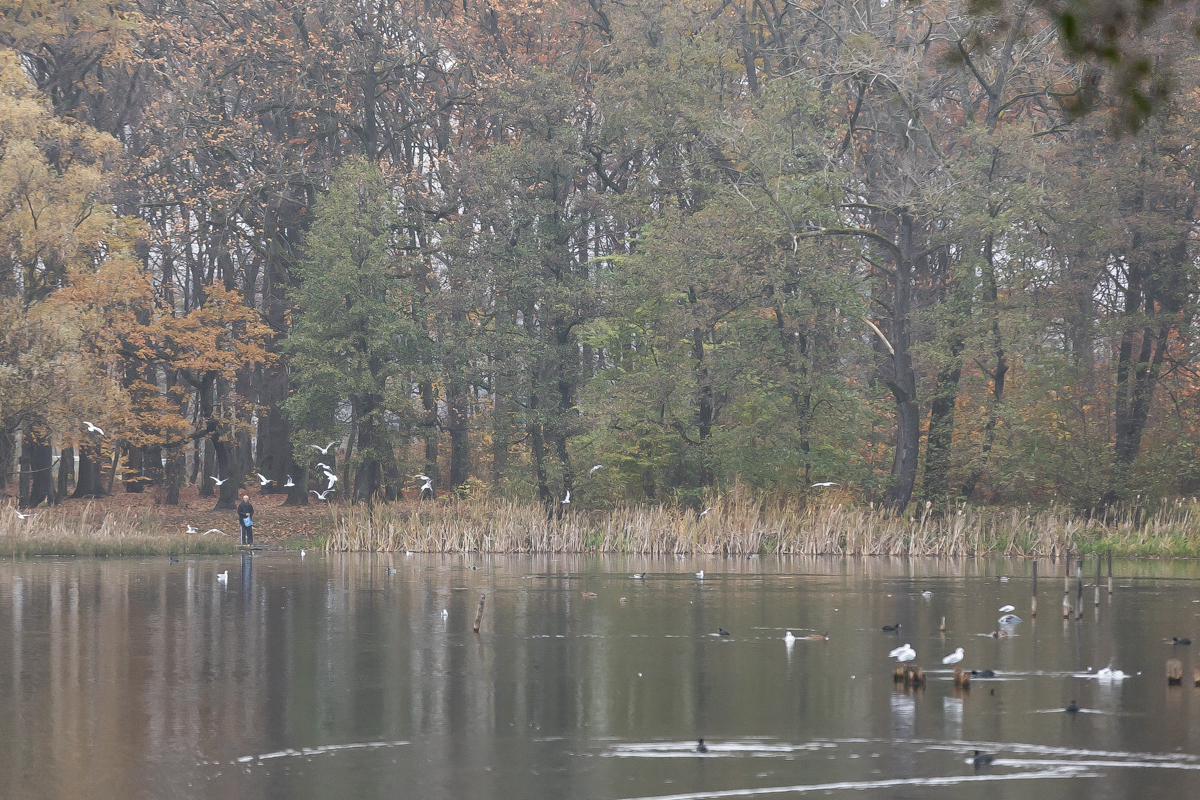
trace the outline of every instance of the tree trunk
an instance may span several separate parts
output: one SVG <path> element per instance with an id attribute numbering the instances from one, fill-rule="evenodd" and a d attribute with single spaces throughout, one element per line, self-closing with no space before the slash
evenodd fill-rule
<path id="1" fill-rule="evenodd" d="M 75 462 L 74 447 L 65 447 L 60 451 L 57 478 L 56 496 L 61 500 L 69 496 L 71 482 L 74 476 Z"/>
<path id="2" fill-rule="evenodd" d="M 374 395 L 351 397 L 354 408 L 357 424 L 358 466 L 354 475 L 352 499 L 357 502 L 373 503 L 379 493 L 382 481 L 382 473 L 380 461 L 380 450 L 383 444 L 380 437 L 378 419 L 382 399 Z"/>
<path id="3" fill-rule="evenodd" d="M 439 484 L 438 466 L 439 450 L 437 400 L 436 390 L 431 380 L 421 382 L 421 396 L 424 413 L 422 424 L 424 429 L 425 451 L 425 463 L 423 471 L 432 481 L 434 498 Z"/>
<path id="4" fill-rule="evenodd" d="M 470 473 L 470 466 L 468 398 L 461 381 L 453 380 L 447 384 L 447 426 L 450 437 L 451 448 L 450 461 L 450 488 L 457 492 L 468 480 Z"/>
<path id="5" fill-rule="evenodd" d="M 913 221 L 905 214 L 901 220 L 901 254 L 896 260 L 896 273 L 890 329 L 891 344 L 894 352 L 885 363 L 883 379 L 893 395 L 896 406 L 896 448 L 892 471 L 893 483 L 887 497 L 887 504 L 899 514 L 911 500 L 917 472 L 920 438 L 920 424 L 916 390 L 916 378 L 910 351 L 910 337 L 907 324 L 911 311 L 913 232 Z"/>
<path id="6" fill-rule="evenodd" d="M 101 469 L 103 458 L 101 449 L 92 444 L 82 444 L 79 451 L 79 472 L 74 493 L 72 497 L 77 499 L 98 497 L 105 494 L 101 476 Z"/>
<path id="7" fill-rule="evenodd" d="M 44 502 L 52 504 L 56 501 L 53 470 L 54 456 L 49 431 L 40 425 L 30 425 L 31 435 L 28 439 L 30 454 L 30 468 L 31 474 L 30 491 L 26 505 L 34 508 Z"/>

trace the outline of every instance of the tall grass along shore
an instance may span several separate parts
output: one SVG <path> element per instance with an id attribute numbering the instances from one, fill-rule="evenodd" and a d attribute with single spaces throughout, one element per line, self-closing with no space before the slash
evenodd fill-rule
<path id="1" fill-rule="evenodd" d="M 331 551 L 376 551 L 534 553 L 607 552 L 646 555 L 677 554 L 742 555 L 755 554 L 962 556 L 986 555 L 1041 556 L 1110 550 L 1119 556 L 1200 556 L 1200 508 L 1194 500 L 1172 501 L 1147 510 L 1144 506 L 1112 509 L 1102 515 L 1083 516 L 1062 508 L 961 508 L 937 515 L 927 508 L 920 516 L 903 517 L 872 507 L 833 504 L 806 507 L 737 493 L 715 501 L 706 515 L 690 509 L 661 506 L 623 506 L 611 511 L 571 511 L 558 516 L 549 516 L 543 506 L 489 499 L 348 506 L 337 510 L 326 546 Z"/>
<path id="2" fill-rule="evenodd" d="M 0 557 L 59 555 L 100 556 L 140 556 L 176 554 L 224 554 L 238 551 L 237 541 L 230 537 L 213 534 L 208 536 L 166 533 L 161 514 L 128 508 L 118 512 L 105 511 L 92 502 L 80 509 L 62 508 L 40 509 L 24 520 L 9 508 L 0 513 Z"/>

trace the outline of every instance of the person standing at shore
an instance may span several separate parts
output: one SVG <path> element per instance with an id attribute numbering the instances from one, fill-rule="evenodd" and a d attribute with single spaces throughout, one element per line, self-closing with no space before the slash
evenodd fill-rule
<path id="1" fill-rule="evenodd" d="M 237 508 L 239 518 L 241 533 L 241 545 L 253 545 L 253 522 L 252 518 L 254 511 L 253 505 L 250 503 L 249 494 L 243 494 L 242 501 Z"/>

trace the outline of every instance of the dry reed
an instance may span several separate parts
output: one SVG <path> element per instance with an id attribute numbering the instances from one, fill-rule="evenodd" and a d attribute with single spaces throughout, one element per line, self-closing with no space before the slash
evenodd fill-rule
<path id="1" fill-rule="evenodd" d="M 333 531 L 326 541 L 327 549 L 337 551 L 373 551 L 539 553 L 611 552 L 644 555 L 681 554 L 739 555 L 743 554 L 969 556 L 991 554 L 1011 556 L 1046 556 L 1111 549 L 1118 555 L 1200 556 L 1200 531 L 1195 500 L 1167 502 L 1151 511 L 1142 506 L 1111 510 L 1102 516 L 1083 517 L 1064 509 L 962 507 L 937 515 L 928 508 L 919 516 L 903 518 L 877 508 L 835 504 L 805 507 L 739 490 L 709 502 L 714 508 L 703 518 L 691 509 L 662 506 L 623 506 L 609 512 L 575 510 L 553 517 L 543 506 L 488 499 L 458 502 L 447 500 L 340 507 L 335 513 Z"/>
<path id="2" fill-rule="evenodd" d="M 10 509 L 0 509 L 0 555 L 7 557 L 39 555 L 136 556 L 173 553 L 210 554 L 236 552 L 237 541 L 228 537 L 213 535 L 207 536 L 163 533 L 163 520 L 157 514 L 129 509 L 119 512 L 99 512 L 89 503 L 80 512 L 61 509 L 40 509 L 31 517 L 22 520 Z"/>

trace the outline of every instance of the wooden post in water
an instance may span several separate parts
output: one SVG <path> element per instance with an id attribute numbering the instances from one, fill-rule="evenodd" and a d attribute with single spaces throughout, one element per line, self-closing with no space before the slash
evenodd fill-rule
<path id="1" fill-rule="evenodd" d="M 1065 554 L 1064 567 L 1064 594 L 1070 594 L 1069 578 L 1071 559 L 1071 555 L 1068 547 Z"/>
<path id="2" fill-rule="evenodd" d="M 1094 606 L 1100 606 L 1100 588 L 1101 580 L 1102 558 L 1097 554 L 1096 571 L 1096 577 L 1094 589 Z"/>
<path id="3" fill-rule="evenodd" d="M 1038 563 L 1036 557 L 1032 563 L 1031 616 L 1036 617 L 1037 611 L 1037 583 Z"/>
<path id="4" fill-rule="evenodd" d="M 1111 547 L 1107 552 L 1108 582 L 1108 594 L 1112 596 L 1113 590 L 1112 560 Z"/>
<path id="5" fill-rule="evenodd" d="M 480 632 L 480 628 L 485 602 L 485 595 L 481 595 L 478 606 L 477 613 L 474 623 L 473 628 L 474 633 L 478 634 Z"/>
<path id="6" fill-rule="evenodd" d="M 1077 620 L 1082 617 L 1082 596 L 1083 590 L 1082 575 L 1083 559 L 1079 558 L 1077 562 L 1077 586 L 1076 617 Z"/>
<path id="7" fill-rule="evenodd" d="M 1166 676 L 1168 685 L 1177 685 L 1182 682 L 1183 670 L 1182 662 L 1177 659 L 1169 659 L 1166 664 Z"/>

